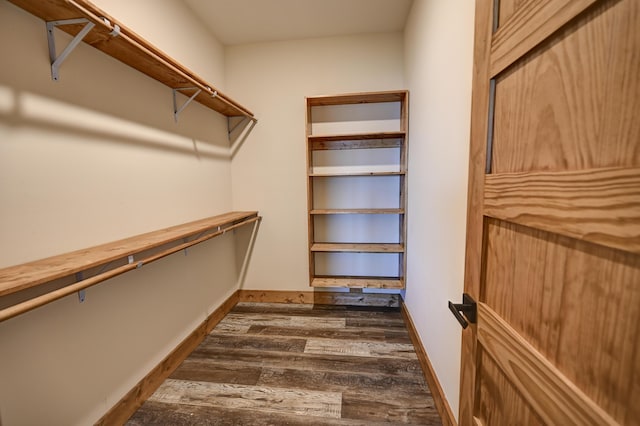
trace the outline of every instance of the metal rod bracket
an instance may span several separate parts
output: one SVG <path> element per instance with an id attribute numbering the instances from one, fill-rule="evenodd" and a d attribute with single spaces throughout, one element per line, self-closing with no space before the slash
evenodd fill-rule
<path id="1" fill-rule="evenodd" d="M 94 23 L 85 18 L 80 18 L 76 19 L 59 20 L 46 22 L 49 53 L 51 65 L 51 74 L 54 81 L 59 81 L 59 69 L 61 65 L 69 55 L 77 46 L 82 40 L 91 30 L 95 25 Z M 71 41 L 58 56 L 55 45 L 54 27 L 58 26 L 67 25 L 76 25 L 78 24 L 85 24 L 81 31 L 76 34 Z"/>
<path id="2" fill-rule="evenodd" d="M 186 87 L 184 88 L 177 88 L 173 89 L 173 98 L 174 114 L 174 118 L 175 122 L 178 122 L 178 117 L 181 112 L 202 92 L 202 89 L 195 87 Z M 196 90 L 196 92 L 185 101 L 182 106 L 178 107 L 177 97 L 177 93 L 186 90 Z M 214 92 L 214 96 L 218 93 Z"/>
<path id="3" fill-rule="evenodd" d="M 78 298 L 80 303 L 82 303 L 85 301 L 86 297 L 85 289 L 82 289 L 77 292 Z M 76 282 L 80 282 L 84 279 L 83 272 L 78 272 L 75 274 Z"/>

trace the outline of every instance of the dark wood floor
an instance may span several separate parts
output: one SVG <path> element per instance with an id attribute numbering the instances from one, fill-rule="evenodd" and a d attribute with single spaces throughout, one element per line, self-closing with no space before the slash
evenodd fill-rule
<path id="1" fill-rule="evenodd" d="M 403 424 L 440 425 L 440 420 L 400 313 L 398 309 L 240 303 L 231 312 L 131 418 L 127 425 L 354 425 Z"/>

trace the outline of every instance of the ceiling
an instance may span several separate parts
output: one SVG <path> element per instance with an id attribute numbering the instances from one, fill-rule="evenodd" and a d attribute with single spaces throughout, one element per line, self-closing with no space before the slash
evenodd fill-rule
<path id="1" fill-rule="evenodd" d="M 413 0 L 183 0 L 204 22 L 223 45 L 231 45 L 271 41 L 368 33 L 402 31 Z"/>

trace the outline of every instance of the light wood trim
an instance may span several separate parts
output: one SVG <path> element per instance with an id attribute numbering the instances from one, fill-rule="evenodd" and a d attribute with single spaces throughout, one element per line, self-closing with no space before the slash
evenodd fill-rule
<path id="1" fill-rule="evenodd" d="M 232 212 L 155 231 L 143 234 L 109 243 L 67 253 L 6 268 L 0 269 L 0 296 L 10 294 L 67 276 L 123 258 L 170 243 L 200 234 L 220 227 L 221 229 L 257 217 L 257 212 Z"/>
<path id="2" fill-rule="evenodd" d="M 123 425 L 136 411 L 195 349 L 211 331 L 231 310 L 237 303 L 239 299 L 239 291 L 236 291 L 216 309 L 205 320 L 153 369 L 141 380 L 115 405 L 100 419 L 96 423 L 96 425 Z"/>
<path id="3" fill-rule="evenodd" d="M 484 214 L 489 216 L 523 225 L 548 231 L 634 253 L 640 253 L 640 168 L 610 168 L 562 172 L 546 172 L 506 173 L 487 176 L 485 180 Z"/>
<path id="4" fill-rule="evenodd" d="M 504 373 L 546 424 L 567 425 L 571 424 L 584 425 L 614 425 L 619 424 L 590 399 L 494 311 L 484 303 L 478 303 L 478 338 L 485 352 L 493 358 Z"/>
<path id="5" fill-rule="evenodd" d="M 239 301 L 244 302 L 271 303 L 306 304 L 333 305 L 371 306 L 394 307 L 399 307 L 399 301 L 400 299 L 398 294 L 337 292 L 321 291 L 282 291 L 260 290 L 239 290 Z"/>
<path id="6" fill-rule="evenodd" d="M 313 287 L 338 287 L 361 288 L 374 288 L 397 289 L 404 289 L 404 280 L 397 278 L 365 277 L 316 277 L 318 276 L 312 278 L 311 285 Z"/>
<path id="7" fill-rule="evenodd" d="M 397 209 L 392 209 L 314 209 L 310 211 L 310 214 L 315 215 L 323 215 L 346 214 L 404 214 L 406 210 L 402 209 Z"/>
<path id="8" fill-rule="evenodd" d="M 401 312 L 419 361 L 426 381 L 441 419 L 444 426 L 453 426 L 457 425 L 455 418 L 444 392 L 429 358 L 426 350 L 423 345 L 411 316 L 404 302 L 401 302 Z"/>
<path id="9" fill-rule="evenodd" d="M 408 91 L 404 90 L 398 91 L 367 92 L 359 93 L 354 93 L 335 95 L 325 95 L 309 97 L 307 98 L 309 106 L 323 106 L 347 104 L 373 103 L 392 102 L 403 102 L 406 98 Z"/>
<path id="10" fill-rule="evenodd" d="M 346 252 L 369 253 L 404 253 L 404 246 L 400 244 L 370 243 L 314 243 L 311 247 L 311 251 L 316 252 Z"/>
<path id="11" fill-rule="evenodd" d="M 497 75 L 556 31 L 596 2 L 598 0 L 533 0 L 524 3 L 506 22 L 501 23 L 492 40 L 491 53 L 491 78 Z"/>
<path id="12" fill-rule="evenodd" d="M 336 173 L 338 172 L 324 173 L 309 173 L 309 177 L 341 177 L 364 176 L 404 176 L 407 172 L 396 171 L 394 172 L 344 172 Z"/>
<path id="13" fill-rule="evenodd" d="M 85 17 L 97 25 L 84 39 L 84 42 L 132 67 L 154 79 L 172 88 L 197 87 L 204 91 L 196 97 L 196 101 L 226 116 L 246 116 L 253 117 L 253 113 L 211 85 L 184 66 L 173 59 L 157 48 L 116 19 L 87 0 L 10 0 L 15 4 L 32 14 L 46 21 Z M 78 31 L 78 26 L 60 26 L 61 30 L 73 35 Z M 116 24 L 121 28 L 120 33 L 116 38 L 109 35 Z M 110 24 L 103 22 L 102 17 L 108 18 Z"/>
<path id="14" fill-rule="evenodd" d="M 482 274 L 482 255 L 484 218 L 482 214 L 483 208 L 483 190 L 487 149 L 490 86 L 489 67 L 490 46 L 492 34 L 494 4 L 493 0 L 477 0 L 475 10 L 474 47 L 474 64 L 473 69 L 470 140 L 466 234 L 464 290 L 475 300 L 480 300 L 480 286 Z M 476 344 L 475 327 L 473 325 L 462 331 L 460 386 L 459 421 L 463 426 L 472 424 L 475 411 L 476 379 Z"/>

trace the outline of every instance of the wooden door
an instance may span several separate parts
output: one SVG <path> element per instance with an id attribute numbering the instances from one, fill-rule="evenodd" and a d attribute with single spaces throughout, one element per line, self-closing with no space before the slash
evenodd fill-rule
<path id="1" fill-rule="evenodd" d="M 640 0 L 623 0 L 477 0 L 465 289 L 477 302 L 477 323 L 463 331 L 463 347 L 459 422 L 463 425 L 563 425 L 640 424 L 640 175 Z"/>

